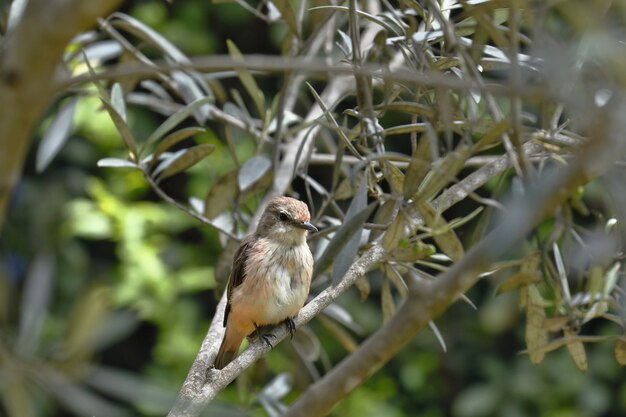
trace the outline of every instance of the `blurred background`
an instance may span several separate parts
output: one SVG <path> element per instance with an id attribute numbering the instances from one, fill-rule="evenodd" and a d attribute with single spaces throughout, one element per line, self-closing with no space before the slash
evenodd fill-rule
<path id="1" fill-rule="evenodd" d="M 224 248 L 217 233 L 159 199 L 138 171 L 97 167 L 97 161 L 106 157 L 125 157 L 126 152 L 113 123 L 95 95 L 80 95 L 77 99 L 71 134 L 62 149 L 42 173 L 37 170 L 37 140 L 31 150 L 21 182 L 16 189 L 0 239 L 0 415 L 41 416 L 158 416 L 168 411 L 203 340 L 225 282 L 224 268 L 218 265 Z M 435 334 L 425 330 L 393 360 L 336 407 L 333 416 L 369 416 L 474 417 L 493 416 L 590 417 L 626 415 L 626 373 L 614 360 L 612 343 L 587 343 L 588 372 L 580 372 L 565 348 L 549 353 L 540 365 L 533 365 L 524 351 L 524 317 L 517 292 L 495 293 L 501 275 L 495 274 L 483 280 L 466 295 L 478 309 L 460 301 L 436 322 L 448 350 L 444 352 Z M 126 1 L 121 10 L 154 29 L 189 56 L 228 53 L 226 39 L 232 40 L 244 54 L 281 54 L 287 27 L 282 23 L 265 23 L 235 3 L 212 3 L 205 0 L 153 1 Z M 290 342 L 284 342 L 232 384 L 209 407 L 205 415 L 274 415 L 281 409 L 263 401 L 262 390 L 285 390 L 283 400 L 290 403 L 310 382 L 310 375 L 297 366 L 299 358 Z M 362 301 L 356 287 L 340 298 L 337 307 L 350 313 L 354 323 L 347 329 L 317 318 L 304 331 L 316 334 L 323 357 L 327 367 L 336 363 L 382 323 L 378 280 L 372 280 L 372 296 Z M 215 145 L 214 156 L 161 183 L 164 190 L 178 200 L 205 193 L 235 166 L 220 126 L 208 123 L 204 132 L 194 135 L 195 142 Z M 128 122 L 136 136 L 148 136 L 166 117 L 129 102 Z M 604 185 L 593 183 L 581 191 L 580 200 L 591 209 L 605 210 Z M 546 19 L 556 33 L 566 36 L 577 30 L 561 8 Z M 255 141 L 244 134 L 237 138 L 235 153 L 241 162 L 256 154 Z M 593 321 L 585 325 L 589 334 L 602 335 L 616 334 L 615 323 Z M 478 223 L 472 221 L 456 230 L 462 241 L 471 243 Z M 258 80 L 269 98 L 281 89 L 279 81 L 270 77 Z M 497 200 L 510 174 L 484 188 Z M 49 111 L 36 134 L 39 141 L 59 109 L 58 104 Z M 260 200 L 260 195 L 251 195 L 242 210 L 250 215 Z M 468 214 L 477 204 L 469 198 L 452 211 Z M 224 90 L 241 87 L 235 77 L 221 80 Z M 322 166 L 313 175 L 321 181 L 331 181 Z M 294 182 L 294 191 L 304 197 L 303 184 Z M 579 216 L 576 221 L 589 222 L 589 217 Z M 393 113 L 385 120 L 393 124 Z"/>

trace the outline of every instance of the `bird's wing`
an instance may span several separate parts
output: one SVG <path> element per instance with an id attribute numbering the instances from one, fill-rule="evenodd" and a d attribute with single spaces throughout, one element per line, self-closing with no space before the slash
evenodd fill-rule
<path id="1" fill-rule="evenodd" d="M 233 289 L 242 283 L 245 277 L 245 266 L 248 255 L 248 249 L 252 243 L 252 236 L 249 236 L 243 239 L 234 256 L 232 268 L 229 278 L 227 290 L 227 303 L 224 315 L 223 326 L 226 327 L 228 317 L 230 310 L 230 302 Z"/>

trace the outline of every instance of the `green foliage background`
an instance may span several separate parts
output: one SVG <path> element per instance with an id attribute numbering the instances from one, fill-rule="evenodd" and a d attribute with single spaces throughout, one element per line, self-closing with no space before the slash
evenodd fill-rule
<path id="1" fill-rule="evenodd" d="M 25 405 L 24 415 L 88 415 L 95 406 L 104 415 L 162 415 L 167 411 L 201 344 L 225 280 L 216 266 L 223 249 L 216 233 L 158 199 L 138 171 L 96 168 L 99 158 L 126 155 L 114 125 L 95 96 L 80 97 L 71 138 L 43 175 L 35 172 L 36 146 L 32 150 L 21 184 L 16 191 L 0 241 L 0 346 L 20 347 L 16 350 L 0 349 L 0 381 L 13 381 L 3 389 L 3 400 Z M 434 334 L 426 332 L 335 409 L 336 416 L 414 416 L 431 417 L 534 416 L 557 417 L 617 416 L 626 414 L 626 374 L 614 362 L 611 344 L 586 344 L 590 371 L 582 375 L 564 348 L 549 354 L 538 367 L 518 352 L 525 348 L 522 318 L 516 293 L 496 294 L 497 274 L 467 294 L 479 310 L 459 302 L 437 324 L 446 341 L 447 352 L 443 352 Z M 212 4 L 203 0 L 186 0 L 169 3 L 158 1 L 127 1 L 124 11 L 151 26 L 189 55 L 227 53 L 226 39 L 232 39 L 243 53 L 281 53 L 284 24 L 265 24 L 234 4 Z M 294 350 L 284 342 L 256 367 L 230 386 L 208 412 L 223 415 L 266 415 L 255 395 L 277 375 L 289 374 L 298 392 L 306 387 L 307 376 L 295 366 Z M 361 302 L 356 288 L 338 301 L 354 316 L 356 331 L 349 331 L 340 338 L 317 320 L 309 328 L 319 336 L 330 365 L 341 360 L 352 341 L 357 343 L 379 327 L 382 319 L 376 296 Z M 204 195 L 215 181 L 234 167 L 220 133 L 210 128 L 194 137 L 196 142 L 217 147 L 212 156 L 181 175 L 166 180 L 162 186 L 173 196 Z M 129 105 L 129 123 L 136 136 L 147 137 L 162 120 L 157 114 Z M 236 155 L 242 162 L 254 155 L 255 141 L 244 137 L 237 141 Z M 29 313 L 36 332 L 23 337 L 18 322 Z M 46 369 L 60 370 L 66 378 L 59 393 Z M 609 325 L 591 323 L 594 334 L 614 334 Z M 475 223 L 459 230 L 460 238 L 470 240 Z M 266 80 L 261 88 L 274 92 L 279 87 Z M 253 210 L 259 200 L 251 196 L 248 209 Z M 594 204 L 593 193 L 585 192 L 585 201 Z"/>

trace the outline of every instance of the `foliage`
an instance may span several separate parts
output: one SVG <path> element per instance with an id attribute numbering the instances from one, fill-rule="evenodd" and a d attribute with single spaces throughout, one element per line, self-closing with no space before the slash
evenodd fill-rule
<path id="1" fill-rule="evenodd" d="M 597 137 L 620 135 L 623 59 L 615 32 L 624 28 L 622 3 L 568 1 L 552 4 L 518 1 L 451 1 L 347 3 L 268 1 L 256 6 L 239 0 L 233 5 L 208 5 L 194 0 L 173 5 L 170 19 L 162 2 L 145 2 L 115 13 L 68 46 L 64 66 L 73 74 L 71 88 L 47 118 L 3 236 L 1 293 L 0 374 L 4 409 L 9 416 L 54 415 L 52 399 L 76 415 L 163 414 L 199 348 L 215 304 L 212 291 L 221 292 L 236 242 L 252 227 L 266 195 L 288 193 L 307 201 L 320 231 L 309 240 L 317 260 L 312 298 L 330 286 L 337 286 L 358 256 L 380 244 L 386 255 L 346 293 L 252 370 L 246 372 L 219 397 L 230 406 L 211 405 L 224 414 L 250 413 L 276 415 L 377 330 L 390 322 L 404 302 L 413 302 L 411 287 L 434 281 L 483 242 L 503 213 L 517 213 L 505 201 L 520 194 L 531 200 L 538 179 L 575 163 L 581 152 L 604 145 Z M 626 390 L 618 369 L 625 361 L 622 245 L 624 216 L 620 164 L 596 170 L 584 185 L 568 193 L 505 257 L 484 266 L 481 281 L 425 333 L 337 407 L 336 415 L 451 415 L 463 417 L 494 415 L 612 415 L 626 409 L 616 390 Z M 127 337 L 140 346 L 142 330 L 155 338 L 140 349 L 129 372 L 116 356 Z M 63 195 L 42 211 L 38 194 L 51 176 Z M 263 55 L 253 54 L 261 40 L 249 40 L 232 29 L 252 25 L 263 32 Z M 213 12 L 226 20 L 209 32 L 203 23 Z M 193 57 L 219 50 L 228 55 Z M 32 235 L 19 236 L 22 228 L 33 230 Z M 134 391 L 111 388 L 134 386 Z"/>

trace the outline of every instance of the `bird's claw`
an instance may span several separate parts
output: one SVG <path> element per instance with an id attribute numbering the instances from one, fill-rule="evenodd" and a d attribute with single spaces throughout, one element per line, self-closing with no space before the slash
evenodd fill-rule
<path id="1" fill-rule="evenodd" d="M 290 338 L 293 339 L 293 336 L 296 330 L 295 322 L 291 318 L 287 318 L 284 322 L 290 334 Z"/>

